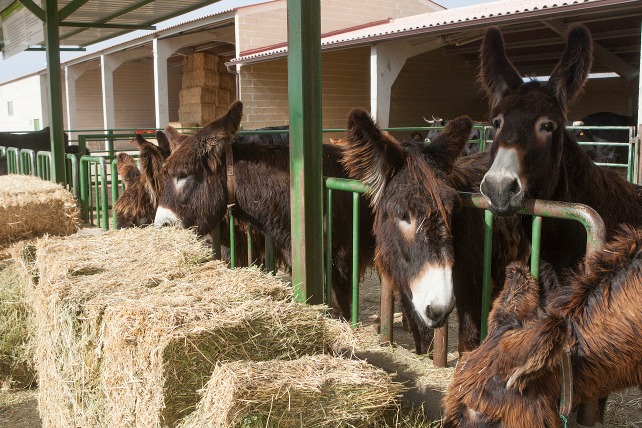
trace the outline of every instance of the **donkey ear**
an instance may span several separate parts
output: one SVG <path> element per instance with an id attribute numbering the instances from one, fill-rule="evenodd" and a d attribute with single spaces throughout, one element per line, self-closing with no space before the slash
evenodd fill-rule
<path id="1" fill-rule="evenodd" d="M 156 131 L 155 135 L 157 140 L 159 149 L 161 153 L 165 159 L 171 154 L 170 142 L 169 140 L 163 131 Z"/>
<path id="2" fill-rule="evenodd" d="M 521 340 L 512 340 L 510 344 L 503 344 L 499 346 L 516 346 L 522 349 L 522 354 L 527 356 L 525 361 L 515 367 L 511 375 L 507 381 L 506 388 L 516 388 L 521 392 L 530 381 L 553 370 L 558 370 L 559 365 L 563 358 L 565 333 L 566 334 L 565 322 L 562 318 L 546 317 L 532 324 L 528 328 L 519 332 L 519 337 L 512 338 Z M 507 348 L 505 352 L 510 352 Z"/>
<path id="3" fill-rule="evenodd" d="M 567 37 L 566 48 L 559 62 L 553 71 L 547 84 L 547 86 L 551 91 L 564 111 L 566 111 L 570 105 L 577 97 L 581 91 L 588 77 L 592 64 L 593 52 L 592 39 L 589 30 L 583 25 L 575 25 L 568 30 Z"/>
<path id="4" fill-rule="evenodd" d="M 198 140 L 205 141 L 210 145 L 216 145 L 222 141 L 227 142 L 234 138 L 239 129 L 243 111 L 243 104 L 239 101 L 235 101 L 229 108 L 226 114 L 210 122 L 202 129 L 198 131 L 195 135 Z"/>
<path id="5" fill-rule="evenodd" d="M 480 49 L 480 68 L 479 79 L 482 83 L 487 96 L 492 107 L 496 105 L 501 99 L 508 89 L 515 89 L 523 84 L 522 78 L 513 65 L 506 56 L 504 40 L 501 31 L 496 27 L 492 27 L 487 30 Z"/>
<path id="6" fill-rule="evenodd" d="M 154 195 L 158 195 L 162 185 L 162 175 L 164 156 L 163 156 L 159 147 L 152 143 L 143 139 L 141 144 L 139 141 L 139 158 L 141 173 L 141 181 L 147 186 L 151 186 L 150 192 Z"/>
<path id="7" fill-rule="evenodd" d="M 141 175 L 140 171 L 137 166 L 135 159 L 127 153 L 119 153 L 117 157 L 117 173 L 121 176 L 126 188 L 130 186 L 134 183 L 140 180 Z"/>
<path id="8" fill-rule="evenodd" d="M 370 186 L 368 194 L 371 206 L 377 208 L 387 182 L 401 166 L 404 160 L 404 155 L 400 143 L 378 127 L 366 110 L 355 108 L 348 115 L 348 140 L 343 152 L 342 162 L 349 176 L 354 179 L 362 181 Z"/>
<path id="9" fill-rule="evenodd" d="M 526 266 L 519 262 L 513 262 L 507 266 L 505 284 L 500 294 L 493 304 L 493 308 L 489 315 L 488 324 L 488 330 L 489 334 L 495 332 L 499 327 L 509 325 L 523 326 L 527 321 L 536 319 L 538 315 L 539 303 L 539 287 Z"/>
<path id="10" fill-rule="evenodd" d="M 444 129 L 435 137 L 429 146 L 425 146 L 431 150 L 429 151 L 440 150 L 446 155 L 446 169 L 450 170 L 455 161 L 463 151 L 469 139 L 473 124 L 472 120 L 466 116 L 461 116 L 448 122 Z"/>

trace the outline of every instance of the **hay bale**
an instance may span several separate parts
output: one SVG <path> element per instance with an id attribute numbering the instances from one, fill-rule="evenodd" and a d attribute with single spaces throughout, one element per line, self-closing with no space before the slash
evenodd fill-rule
<path id="1" fill-rule="evenodd" d="M 31 176 L 15 175 L 0 176 L 0 231 L 0 246 L 28 238 L 45 234 L 56 235 L 68 235 L 77 231 L 79 227 L 79 211 L 72 195 L 60 185 Z"/>
<path id="2" fill-rule="evenodd" d="M 221 63 L 219 56 L 205 52 L 199 52 L 185 57 L 183 61 L 183 72 L 205 69 L 206 70 L 218 70 Z"/>
<path id="3" fill-rule="evenodd" d="M 215 88 L 219 86 L 220 74 L 218 70 L 197 69 L 195 70 L 184 71 L 182 78 L 182 89 L 196 87 L 208 87 Z"/>
<path id="4" fill-rule="evenodd" d="M 24 298 L 25 284 L 19 270 L 19 267 L 15 261 L 8 260 L 0 263 L 0 383 L 3 388 L 22 387 L 28 387 L 32 385 L 35 379 L 35 372 L 33 366 L 32 350 L 30 343 L 29 312 Z"/>
<path id="5" fill-rule="evenodd" d="M 385 411 L 398 408 L 397 396 L 405 389 L 401 384 L 393 382 L 388 374 L 362 361 L 350 360 L 324 355 L 302 357 L 293 361 L 270 361 L 262 362 L 240 361 L 221 364 L 215 369 L 196 410 L 180 424 L 180 428 L 231 427 L 325 427 L 348 426 L 362 427 L 369 426 L 383 415 Z"/>
<path id="6" fill-rule="evenodd" d="M 294 358 L 305 354 L 329 351 L 338 336 L 349 333 L 349 326 L 325 318 L 325 309 L 292 302 L 291 290 L 283 283 L 257 269 L 228 270 L 221 262 L 208 261 L 210 249 L 198 241 L 191 231 L 173 228 L 147 228 L 112 231 L 100 235 L 42 239 L 37 242 L 34 262 L 24 261 L 25 270 L 33 270 L 34 286 L 28 300 L 33 308 L 38 329 L 36 340 L 36 360 L 39 373 L 39 401 L 44 427 L 107 426 L 173 426 L 178 419 L 192 411 L 197 402 L 197 391 L 205 385 L 217 361 L 251 357 L 255 359 Z"/>

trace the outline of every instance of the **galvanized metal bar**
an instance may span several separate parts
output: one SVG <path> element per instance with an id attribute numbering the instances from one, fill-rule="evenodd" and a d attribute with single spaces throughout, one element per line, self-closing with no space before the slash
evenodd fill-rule
<path id="1" fill-rule="evenodd" d="M 359 198 L 359 194 L 353 191 L 352 222 L 352 285 L 352 326 L 356 328 L 358 324 L 359 306 L 359 217 L 360 213 Z"/>
<path id="2" fill-rule="evenodd" d="M 272 274 L 276 274 L 276 250 L 274 241 L 270 235 L 265 234 L 265 268 L 268 272 Z"/>
<path id="3" fill-rule="evenodd" d="M 228 206 L 229 224 L 230 246 L 230 268 L 233 269 L 236 267 L 235 258 L 235 232 L 234 221 L 233 208 Z"/>
<path id="4" fill-rule="evenodd" d="M 531 246 L 531 274 L 534 279 L 539 280 L 540 258 L 541 239 L 542 217 L 540 216 L 533 216 L 532 221 Z"/>
<path id="5" fill-rule="evenodd" d="M 254 261 L 253 256 L 253 247 L 252 236 L 251 231 L 252 233 L 252 226 L 248 224 L 247 231 L 247 265 L 251 267 Z"/>
<path id="6" fill-rule="evenodd" d="M 491 283 L 492 250 L 493 217 L 492 211 L 485 209 L 484 214 L 485 229 L 484 232 L 484 259 L 482 297 L 481 320 L 481 330 L 480 328 L 481 341 L 487 336 L 487 323 L 490 307 Z"/>
<path id="7" fill-rule="evenodd" d="M 116 29 L 131 30 L 149 30 L 151 31 L 156 30 L 156 26 L 152 25 L 134 24 L 112 24 L 108 23 L 98 24 L 93 23 L 77 22 L 68 21 L 66 22 L 61 22 L 59 25 L 62 27 L 90 28 Z"/>
<path id="8" fill-rule="evenodd" d="M 288 30 L 288 81 L 290 132 L 290 193 L 292 235 L 292 282 L 296 300 L 317 304 L 323 303 L 323 265 L 318 262 L 323 256 L 322 151 L 321 127 L 322 117 L 321 101 L 320 18 L 320 0 L 287 0 Z"/>
<path id="9" fill-rule="evenodd" d="M 58 4 L 58 0 L 44 0 L 45 16 L 45 37 L 48 86 L 49 108 L 50 135 L 52 159 L 52 178 L 54 182 L 66 184 L 66 172 L 65 151 L 62 96 L 60 56 L 60 50 Z"/>
<path id="10" fill-rule="evenodd" d="M 332 256 L 333 226 L 332 214 L 333 198 L 333 192 L 331 187 L 327 187 L 326 206 L 327 204 L 326 213 L 326 240 L 325 263 L 326 267 L 325 278 L 326 295 L 325 300 L 326 304 L 330 306 L 332 303 L 332 284 L 333 274 L 332 270 L 333 262 Z"/>

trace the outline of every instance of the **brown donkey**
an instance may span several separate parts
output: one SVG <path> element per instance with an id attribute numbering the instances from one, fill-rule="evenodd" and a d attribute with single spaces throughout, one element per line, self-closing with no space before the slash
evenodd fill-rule
<path id="1" fill-rule="evenodd" d="M 129 155 L 121 152 L 117 158 L 117 169 L 125 184 L 125 189 L 116 202 L 114 209 L 116 213 L 116 228 L 124 228 L 144 225 L 153 223 L 158 203 L 159 197 L 162 192 L 165 180 L 163 175 L 164 171 L 163 165 L 169 153 L 169 143 L 162 132 L 158 131 L 156 135 L 159 145 L 157 146 L 137 134 L 136 139 L 139 149 L 140 171 L 135 160 Z"/>
<path id="2" fill-rule="evenodd" d="M 210 123 L 177 147 L 167 162 L 167 181 L 155 220 L 156 225 L 179 223 L 186 227 L 195 227 L 199 234 L 205 235 L 220 223 L 227 211 L 228 197 L 227 170 L 233 165 L 234 195 L 234 212 L 237 219 L 250 223 L 262 232 L 272 237 L 277 247 L 283 249 L 289 256 L 291 249 L 289 163 L 289 146 L 285 144 L 265 144 L 259 141 L 237 141 L 237 133 L 241 121 L 243 104 L 235 101 L 226 114 Z M 352 273 L 351 256 L 351 219 L 352 196 L 344 192 L 336 195 L 333 213 L 333 278 L 335 301 L 342 316 L 350 317 L 351 294 L 350 281 Z M 372 227 L 372 217 L 364 202 L 360 222 L 360 238 L 362 243 L 360 262 L 360 272 L 370 263 L 374 255 L 374 240 L 370 232 Z M 340 163 L 341 148 L 324 144 L 323 155 L 323 175 L 334 177 L 347 177 Z"/>
<path id="3" fill-rule="evenodd" d="M 572 376 L 572 394 L 565 395 L 573 404 L 595 400 L 619 389 L 639 385 L 642 381 L 642 346 L 638 343 L 642 322 L 642 230 L 628 227 L 622 229 L 604 249 L 589 256 L 580 269 L 565 276 L 562 285 L 552 291 L 542 314 L 539 308 L 539 288 L 524 266 L 515 263 L 508 268 L 506 285 L 490 313 L 489 335 L 482 345 L 459 364 L 444 401 L 445 411 L 444 428 L 459 427 L 551 428 L 561 426 L 560 407 L 561 387 L 570 392 L 571 378 L 562 376 L 563 361 L 569 356 Z"/>
<path id="4" fill-rule="evenodd" d="M 479 344 L 481 319 L 484 220 L 482 210 L 462 208 L 458 191 L 471 191 L 477 188 L 490 163 L 487 152 L 457 159 L 465 147 L 472 127 L 472 121 L 466 116 L 453 120 L 435 137 L 430 145 L 411 141 L 401 143 L 385 132 L 379 129 L 365 110 L 355 109 L 349 114 L 348 125 L 349 138 L 345 149 L 343 162 L 351 177 L 370 185 L 369 197 L 375 214 L 374 231 L 376 238 L 376 264 L 381 275 L 389 278 L 413 333 L 418 353 L 425 353 L 434 328 L 441 327 L 452 310 L 456 306 L 459 319 L 459 352 L 471 350 Z M 495 223 L 493 241 L 493 282 L 503 286 L 506 264 L 517 259 L 524 260 L 528 255 L 528 242 L 522 234 L 513 232 L 519 217 L 500 219 Z"/>
<path id="5" fill-rule="evenodd" d="M 587 78 L 592 62 L 592 40 L 589 32 L 582 24 L 569 28 L 564 53 L 547 82 L 530 81 L 525 83 L 506 55 L 502 33 L 496 27 L 487 30 L 480 52 L 480 78 L 491 105 L 491 123 L 497 129 L 491 152 L 493 163 L 481 185 L 481 191 L 489 201 L 491 210 L 497 214 L 513 214 L 527 197 L 585 204 L 596 210 L 604 220 L 608 239 L 621 224 L 642 225 L 642 188 L 629 183 L 611 171 L 595 165 L 566 128 L 566 117 L 569 106 L 577 98 Z M 575 265 L 584 256 L 586 249 L 586 232 L 579 223 L 553 219 L 543 219 L 541 258 L 552 263 L 558 275 L 564 269 Z M 523 226 L 530 229 L 531 221 L 525 221 Z"/>

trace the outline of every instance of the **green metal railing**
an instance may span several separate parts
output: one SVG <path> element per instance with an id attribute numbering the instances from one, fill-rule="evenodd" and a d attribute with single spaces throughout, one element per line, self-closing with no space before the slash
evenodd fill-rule
<path id="1" fill-rule="evenodd" d="M 80 160 L 80 175 L 79 173 L 81 212 L 85 223 L 93 224 L 106 230 L 109 230 L 109 220 L 108 185 L 107 162 L 112 160 L 112 157 L 100 156 L 82 156 Z"/>
<path id="2" fill-rule="evenodd" d="M 46 151 L 39 151 L 37 154 L 36 164 L 37 163 L 36 171 L 36 175 L 41 178 L 45 180 L 51 180 L 51 163 L 52 159 L 51 156 L 51 152 Z"/>
<path id="3" fill-rule="evenodd" d="M 7 169 L 9 174 L 21 174 L 20 168 L 19 155 L 19 149 L 14 147 L 7 147 L 6 150 L 7 165 Z"/>

